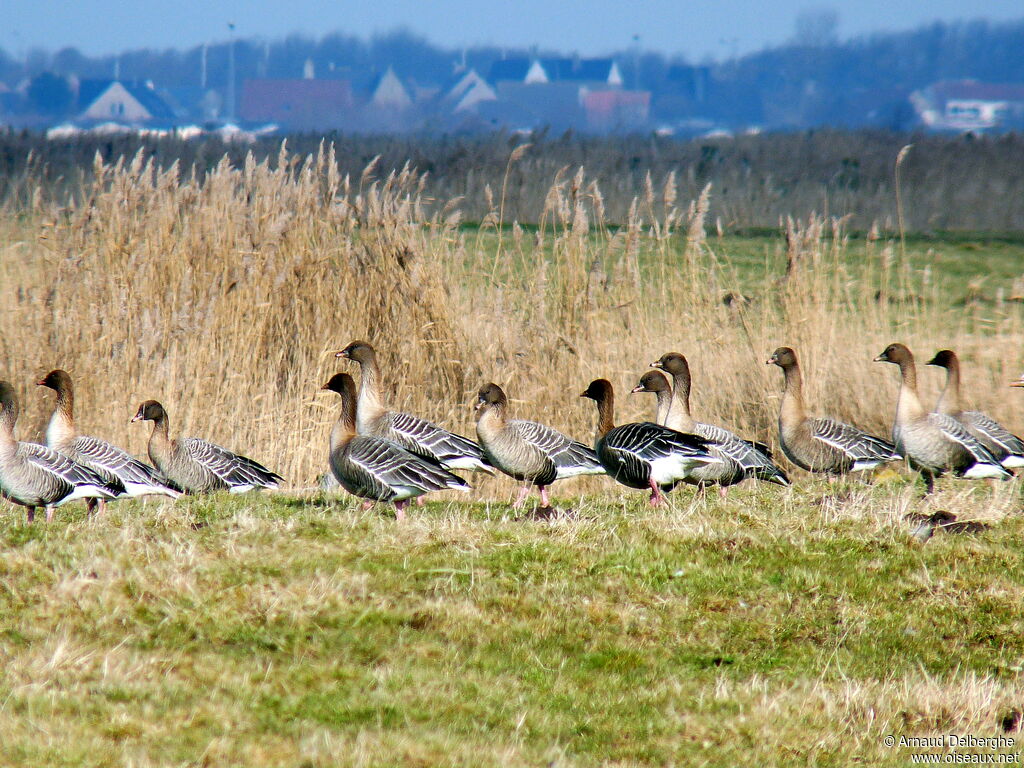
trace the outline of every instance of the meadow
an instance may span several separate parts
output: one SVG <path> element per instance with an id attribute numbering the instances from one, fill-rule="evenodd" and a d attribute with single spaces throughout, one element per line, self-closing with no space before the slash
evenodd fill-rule
<path id="1" fill-rule="evenodd" d="M 127 422 L 143 398 L 164 402 L 175 434 L 199 435 L 257 458 L 286 477 L 288 488 L 263 496 L 118 503 L 100 518 L 65 508 L 53 524 L 28 526 L 21 511 L 5 505 L 0 588 L 0 757 L 9 764 L 128 765 L 797 765 L 907 765 L 909 751 L 885 746 L 885 735 L 1019 735 L 1022 632 L 1019 480 L 995 485 L 946 480 L 930 498 L 905 467 L 832 485 L 794 469 L 792 490 L 744 484 L 724 500 L 680 488 L 663 511 L 603 478 L 565 481 L 553 489 L 560 514 L 544 521 L 510 510 L 513 481 L 472 477 L 472 495 L 438 497 L 398 527 L 389 511 L 317 490 L 337 401 L 319 386 L 345 365 L 333 353 L 357 337 L 376 342 L 390 402 L 471 436 L 475 390 L 490 379 L 506 388 L 514 411 L 589 441 L 596 414 L 577 394 L 599 375 L 615 383 L 618 421 L 648 418 L 654 403 L 625 393 L 660 353 L 681 350 L 694 368 L 694 414 L 773 445 L 782 375 L 763 361 L 781 343 L 801 354 L 811 408 L 888 435 L 898 387 L 893 369 L 870 362 L 891 340 L 907 342 L 922 364 L 940 347 L 960 353 L 969 401 L 1017 431 L 1024 428 L 1024 399 L 1005 386 L 1024 369 L 1024 243 L 1013 237 L 933 237 L 801 212 L 772 232 L 736 233 L 710 218 L 714 185 L 689 198 L 672 172 L 642 183 L 622 217 L 607 214 L 601 183 L 583 168 L 555 172 L 528 226 L 509 210 L 505 184 L 486 187 L 471 225 L 460 202 L 432 199 L 418 171 L 341 173 L 332 147 L 315 154 L 221 163 L 207 173 L 159 165 L 144 154 L 94 165 L 71 197 L 26 178 L 0 215 L 0 360 L 23 400 L 21 439 L 40 439 L 53 402 L 30 383 L 55 366 L 73 374 L 80 427 L 143 455 L 149 429 Z M 923 546 L 911 539 L 903 514 L 942 509 L 991 526 L 976 535 L 939 534 Z M 942 372 L 923 369 L 924 397 L 935 397 Z M 528 157 L 528 147 L 506 157 L 509 172 Z M 912 217 L 909 191 L 892 220 Z"/>

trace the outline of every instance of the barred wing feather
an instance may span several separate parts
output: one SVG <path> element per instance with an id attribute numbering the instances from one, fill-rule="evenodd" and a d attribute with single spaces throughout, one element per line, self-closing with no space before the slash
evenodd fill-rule
<path id="1" fill-rule="evenodd" d="M 276 488 L 283 478 L 252 459 L 236 454 L 212 443 L 196 438 L 186 438 L 180 441 L 180 445 L 190 458 L 209 470 L 232 489 L 267 488 Z"/>

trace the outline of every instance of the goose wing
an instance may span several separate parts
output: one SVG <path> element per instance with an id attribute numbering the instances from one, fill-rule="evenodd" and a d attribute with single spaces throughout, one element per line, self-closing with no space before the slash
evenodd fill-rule
<path id="1" fill-rule="evenodd" d="M 124 493 L 124 486 L 118 481 L 112 481 L 105 478 L 99 473 L 85 465 L 77 462 L 53 449 L 33 443 L 20 443 L 23 455 L 28 462 L 75 489 L 80 488 L 87 488 L 94 492 L 97 497 L 112 498 Z"/>
<path id="2" fill-rule="evenodd" d="M 588 446 L 573 440 L 555 429 L 536 422 L 521 420 L 509 421 L 509 427 L 514 430 L 517 436 L 540 451 L 552 461 L 561 477 L 583 474 L 603 474 L 604 470 L 599 461 L 595 452 Z"/>
<path id="3" fill-rule="evenodd" d="M 983 435 L 990 441 L 1004 450 L 1009 456 L 1024 456 L 1024 441 L 1010 432 L 992 418 L 979 411 L 970 411 L 962 413 L 962 419 L 974 430 Z"/>
<path id="4" fill-rule="evenodd" d="M 140 461 L 121 449 L 101 439 L 88 436 L 78 436 L 74 442 L 74 449 L 80 462 L 90 466 L 101 474 L 105 474 L 117 479 L 127 488 L 133 486 L 165 491 L 170 489 L 165 480 L 156 469 Z"/>
<path id="5" fill-rule="evenodd" d="M 975 437 L 971 434 L 961 422 L 949 415 L 934 412 L 928 414 L 929 421 L 940 430 L 944 437 L 962 446 L 974 459 L 977 464 L 989 464 L 1001 466 L 999 460 Z"/>
<path id="6" fill-rule="evenodd" d="M 755 475 L 761 479 L 770 480 L 785 485 L 789 484 L 788 477 L 773 463 L 769 448 L 761 443 L 745 440 L 728 430 L 719 426 L 696 423 L 696 433 L 709 441 L 720 454 L 733 461 L 741 467 L 745 475 Z"/>
<path id="7" fill-rule="evenodd" d="M 714 463 L 718 460 L 707 453 L 708 441 L 700 436 L 678 432 L 650 422 L 640 422 L 622 425 L 611 430 L 605 437 L 605 446 L 609 449 L 622 454 L 630 454 L 643 461 L 650 462 L 675 456 L 681 456 L 691 459 L 698 464 Z"/>
<path id="8" fill-rule="evenodd" d="M 810 431 L 812 439 L 820 441 L 842 452 L 855 462 L 884 462 L 898 460 L 903 458 L 892 443 L 869 434 L 850 425 L 828 418 L 817 418 L 810 421 Z"/>
<path id="9" fill-rule="evenodd" d="M 449 468 L 482 469 L 488 470 L 489 466 L 480 447 L 475 442 L 447 430 L 425 419 L 406 413 L 392 412 L 389 419 L 391 429 L 389 438 L 410 452 L 437 460 Z"/>
<path id="10" fill-rule="evenodd" d="M 360 469 L 371 483 L 371 487 L 396 490 L 405 487 L 419 488 L 426 491 L 441 490 L 448 488 L 465 490 L 471 488 L 465 481 L 429 460 L 424 459 L 387 440 L 362 435 L 351 442 L 347 456 L 349 462 Z"/>
<path id="11" fill-rule="evenodd" d="M 181 448 L 190 459 L 206 468 L 231 488 L 276 488 L 283 478 L 252 459 L 236 454 L 219 446 L 197 438 L 186 438 L 179 441 Z"/>

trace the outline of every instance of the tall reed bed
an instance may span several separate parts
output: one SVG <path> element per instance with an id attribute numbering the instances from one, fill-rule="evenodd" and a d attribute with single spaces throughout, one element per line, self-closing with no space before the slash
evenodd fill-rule
<path id="1" fill-rule="evenodd" d="M 963 353 L 971 400 L 1020 430 L 1024 407 L 1004 386 L 1018 371 L 1023 330 L 1019 305 L 1002 302 L 953 307 L 941 277 L 912 269 L 897 244 L 875 239 L 851 245 L 841 221 L 811 215 L 782 222 L 778 240 L 759 267 L 739 267 L 706 220 L 715 189 L 708 185 L 694 201 L 680 199 L 676 175 L 646 179 L 622 226 L 609 224 L 600 187 L 582 168 L 561 170 L 550 182 L 536 228 L 524 229 L 507 215 L 505 189 L 484 188 L 486 215 L 478 228 L 460 229 L 462 202 L 428 199 L 424 176 L 408 168 L 379 177 L 372 161 L 359 177 L 342 176 L 332 147 L 314 153 L 232 165 L 226 159 L 203 177 L 176 165 L 163 170 L 141 153 L 109 164 L 97 160 L 88 183 L 63 207 L 37 188 L 3 216 L 0 268 L 0 375 L 17 383 L 25 404 L 22 436 L 39 440 L 51 402 L 30 383 L 52 367 L 66 367 L 77 382 L 80 425 L 142 454 L 149 430 L 127 422 L 140 399 L 159 398 L 169 410 L 173 433 L 196 434 L 244 451 L 285 475 L 294 487 L 310 486 L 325 466 L 326 435 L 338 404 L 318 387 L 346 364 L 332 353 L 354 338 L 368 338 L 380 349 L 388 401 L 471 435 L 475 389 L 490 379 L 507 388 L 516 410 L 589 440 L 594 413 L 577 395 L 593 377 L 608 377 L 617 387 L 619 420 L 648 417 L 654 403 L 627 393 L 651 360 L 671 349 L 687 354 L 695 371 L 694 414 L 771 443 L 782 376 L 763 361 L 780 343 L 797 347 L 806 370 L 808 395 L 815 408 L 887 434 L 895 398 L 894 372 L 870 361 L 892 339 L 905 340 L 923 359 L 945 345 Z M 506 174 L 514 173 L 527 148 L 509 157 Z M 934 390 L 938 373 L 923 379 Z"/>

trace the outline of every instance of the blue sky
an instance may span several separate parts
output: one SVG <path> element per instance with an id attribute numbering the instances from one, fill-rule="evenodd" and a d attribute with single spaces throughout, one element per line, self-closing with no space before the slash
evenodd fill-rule
<path id="1" fill-rule="evenodd" d="M 796 16 L 803 11 L 832 7 L 838 14 L 838 33 L 841 38 L 877 31 L 912 28 L 931 21 L 982 18 L 1001 20 L 1024 18 L 1022 0 L 856 0 L 832 4 L 803 0 L 776 0 L 770 5 L 762 0 L 588 0 L 518 0 L 509 3 L 496 0 L 230 0 L 166 0 L 158 3 L 144 0 L 4 0 L 0 47 L 19 56 L 34 47 L 54 50 L 71 45 L 91 55 L 143 47 L 186 48 L 208 41 L 227 39 L 227 22 L 234 21 L 238 36 L 279 39 L 294 31 L 316 37 L 334 31 L 364 36 L 403 27 L 442 45 L 455 46 L 479 43 L 513 46 L 533 45 L 586 55 L 626 49 L 637 34 L 641 47 L 698 60 L 707 56 L 721 58 L 785 42 L 793 33 Z"/>

